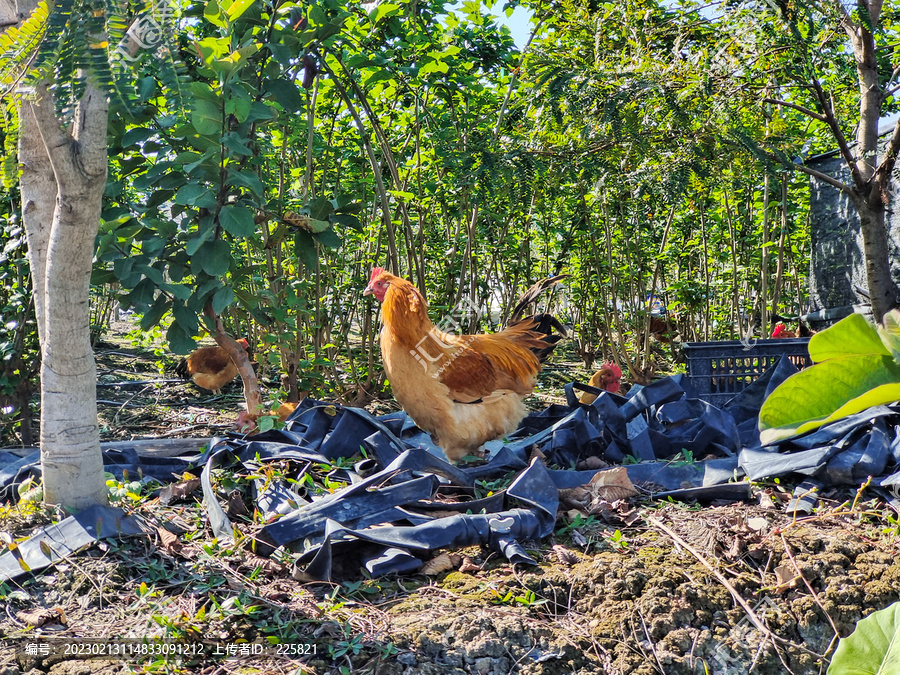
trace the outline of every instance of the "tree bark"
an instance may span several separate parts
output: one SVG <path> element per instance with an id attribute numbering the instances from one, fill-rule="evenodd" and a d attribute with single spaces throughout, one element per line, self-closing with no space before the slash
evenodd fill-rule
<path id="1" fill-rule="evenodd" d="M 249 355 L 238 343 L 235 338 L 226 333 L 222 320 L 213 310 L 210 304 L 204 308 L 204 313 L 209 319 L 214 328 L 213 336 L 218 345 L 224 349 L 238 369 L 242 382 L 248 415 L 254 420 L 263 413 L 264 409 L 261 392 L 256 374 L 250 362 Z"/>
<path id="2" fill-rule="evenodd" d="M 44 86 L 36 87 L 35 99 L 20 102 L 20 146 L 22 208 L 35 296 L 36 315 L 41 346 L 41 425 L 40 440 L 45 502 L 77 509 L 108 501 L 97 422 L 96 393 L 96 368 L 90 344 L 89 293 L 95 239 L 97 234 L 107 169 L 106 136 L 108 105 L 105 94 L 89 82 L 78 105 L 69 132 L 63 130 L 56 116 L 53 97 Z"/>

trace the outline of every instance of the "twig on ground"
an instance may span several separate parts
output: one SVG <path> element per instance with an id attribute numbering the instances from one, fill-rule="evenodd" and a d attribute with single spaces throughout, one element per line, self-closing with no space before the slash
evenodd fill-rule
<path id="1" fill-rule="evenodd" d="M 796 643 L 781 637 L 771 631 L 761 620 L 747 602 L 734 587 L 701 553 L 682 538 L 670 528 L 654 517 L 648 517 L 648 521 L 666 534 L 676 543 L 692 554 L 702 565 L 708 569 L 731 594 L 735 600 L 744 610 L 752 623 L 764 636 L 773 642 L 796 649 L 802 652 L 820 659 L 826 659 L 825 656 Z"/>
<path id="2" fill-rule="evenodd" d="M 797 575 L 805 584 L 814 600 L 825 616 L 834 632 L 834 635 L 825 653 L 825 657 L 831 652 L 840 636 L 836 625 L 820 600 L 816 592 L 803 574 L 796 562 L 793 556 L 788 543 L 783 533 L 780 534 L 782 540 L 785 552 L 789 559 Z"/>

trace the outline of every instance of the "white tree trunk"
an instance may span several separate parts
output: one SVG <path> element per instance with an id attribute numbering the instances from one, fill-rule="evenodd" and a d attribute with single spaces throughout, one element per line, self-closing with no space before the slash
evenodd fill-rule
<path id="1" fill-rule="evenodd" d="M 41 372 L 41 428 L 40 441 L 45 501 L 77 509 L 107 501 L 96 409 L 96 368 L 90 344 L 89 309 L 90 276 L 107 170 L 106 135 L 108 106 L 105 93 L 88 83 L 69 130 L 64 132 L 55 114 L 53 96 L 43 87 L 37 87 L 35 100 L 23 100 L 20 106 L 20 146 L 22 212 L 27 237 L 42 357 Z"/>

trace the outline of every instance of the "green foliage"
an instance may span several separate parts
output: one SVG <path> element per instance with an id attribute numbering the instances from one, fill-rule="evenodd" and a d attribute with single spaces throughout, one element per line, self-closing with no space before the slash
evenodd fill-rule
<path id="1" fill-rule="evenodd" d="M 439 0 L 412 5 L 384 3 L 368 10 L 341 0 L 305 5 L 264 2 L 176 3 L 166 16 L 158 8 L 92 0 L 65 0 L 34 15 L 2 47 L 17 64 L 35 56 L 40 72 L 58 79 L 60 105 L 68 111 L 82 83 L 74 63 L 88 62 L 113 99 L 109 138 L 110 167 L 93 281 L 138 314 L 142 330 L 164 328 L 171 350 L 185 353 L 208 328 L 205 307 L 223 316 L 229 332 L 250 338 L 268 383 L 321 396 L 353 395 L 381 387 L 374 306 L 359 297 L 371 265 L 395 268 L 424 286 L 437 320 L 464 301 L 482 312 L 464 321 L 464 329 L 496 329 L 521 291 L 542 275 L 565 271 L 573 275 L 555 296 L 566 298 L 563 319 L 574 325 L 577 351 L 588 367 L 596 360 L 616 360 L 640 380 L 678 356 L 671 346 L 655 342 L 650 297 L 662 299 L 666 319 L 684 340 L 737 337 L 764 309 L 788 315 L 800 312 L 807 254 L 805 184 L 758 164 L 759 151 L 791 156 L 806 131 L 792 113 L 742 114 L 743 95 L 732 83 L 735 63 L 751 72 L 752 54 L 718 25 L 684 9 L 647 0 L 591 7 L 565 2 L 565 10 L 544 16 L 527 55 L 473 2 L 449 9 Z M 163 37 L 125 58 L 120 49 L 135 15 L 163 27 Z M 748 37 L 766 29 L 758 17 L 737 11 L 728 17 Z M 91 40 L 101 14 L 106 17 L 107 45 Z M 6 167 L 14 167 L 14 135 L 6 133 Z"/>
<path id="2" fill-rule="evenodd" d="M 791 376 L 766 398 L 760 412 L 761 443 L 770 443 L 815 429 L 822 425 L 862 411 L 873 406 L 887 404 L 900 399 L 900 352 L 896 351 L 898 334 L 897 327 L 900 310 L 893 310 L 878 329 L 860 315 L 854 314 L 812 337 L 809 345 L 810 357 L 816 364 Z M 808 395 L 814 391 L 816 396 Z"/>

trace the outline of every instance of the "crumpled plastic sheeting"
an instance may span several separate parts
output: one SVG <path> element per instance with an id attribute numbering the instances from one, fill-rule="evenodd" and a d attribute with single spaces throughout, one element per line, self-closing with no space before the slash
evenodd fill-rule
<path id="1" fill-rule="evenodd" d="M 407 572 L 416 570 L 422 563 L 408 554 L 401 557 L 396 554 L 396 550 L 425 552 L 444 547 L 459 547 L 484 544 L 502 552 L 513 563 L 536 564 L 520 544 L 519 540 L 536 540 L 547 536 L 554 530 L 559 494 L 548 478 L 546 468 L 535 459 L 505 491 L 506 500 L 516 500 L 530 508 L 510 508 L 492 513 L 462 513 L 411 526 L 389 526 L 361 530 L 348 528 L 333 520 L 327 520 L 322 543 L 302 553 L 297 564 L 307 566 L 302 572 L 305 578 L 317 579 L 330 578 L 335 552 L 345 556 L 357 552 L 363 553 L 361 561 L 373 575 L 394 571 L 393 566 L 399 562 Z M 358 546 L 360 541 L 379 545 L 373 550 Z"/>
<path id="2" fill-rule="evenodd" d="M 58 560 L 75 552 L 81 548 L 100 539 L 130 535 L 140 535 L 144 533 L 141 521 L 118 508 L 96 505 L 82 510 L 77 514 L 40 530 L 24 541 L 19 542 L 15 550 L 6 552 L 0 556 L 0 582 L 8 581 L 28 573 L 42 570 Z"/>
<path id="3" fill-rule="evenodd" d="M 417 571 L 426 552 L 447 547 L 481 544 L 493 547 L 515 562 L 533 562 L 519 542 L 547 537 L 555 524 L 559 490 L 588 484 L 597 472 L 573 470 L 587 457 L 598 457 L 613 465 L 630 456 L 644 461 L 625 464 L 630 479 L 653 497 L 708 500 L 735 500 L 749 498 L 750 481 L 794 473 L 809 479 L 794 493 L 793 512 L 808 512 L 815 503 L 816 488 L 858 484 L 873 475 L 872 488 L 900 503 L 900 409 L 889 406 L 874 408 L 796 439 L 765 447 L 759 445 L 758 410 L 766 396 L 797 369 L 785 358 L 720 409 L 694 397 L 686 377 L 668 377 L 644 387 L 634 386 L 627 398 L 575 383 L 566 386 L 567 405 L 552 405 L 528 416 L 506 442 L 489 442 L 490 461 L 479 466 L 460 468 L 446 462 L 440 449 L 402 411 L 376 418 L 364 410 L 305 399 L 288 419 L 284 428 L 244 438 L 236 434 L 213 440 L 203 454 L 168 458 L 145 457 L 127 449 L 104 453 L 105 468 L 116 475 L 147 476 L 166 481 L 189 470 L 199 472 L 211 529 L 218 538 L 231 539 L 234 530 L 213 483 L 214 470 L 238 470 L 261 476 L 265 463 L 279 461 L 284 478 L 255 479 L 251 496 L 266 522 L 253 544 L 263 556 L 281 547 L 300 553 L 295 574 L 300 579 L 329 579 L 362 566 L 372 575 Z M 40 469 L 37 454 L 0 465 L 0 488 L 14 496 L 17 483 Z M 348 486 L 327 496 L 306 493 L 305 475 L 331 466 L 330 478 Z M 510 487 L 486 498 L 474 499 L 474 482 L 512 475 Z M 590 406 L 578 403 L 577 391 L 588 391 L 598 396 Z M 533 460 L 537 449 L 550 464 L 572 470 L 551 470 Z M 368 458 L 350 467 L 345 460 L 357 456 L 362 448 Z"/>

